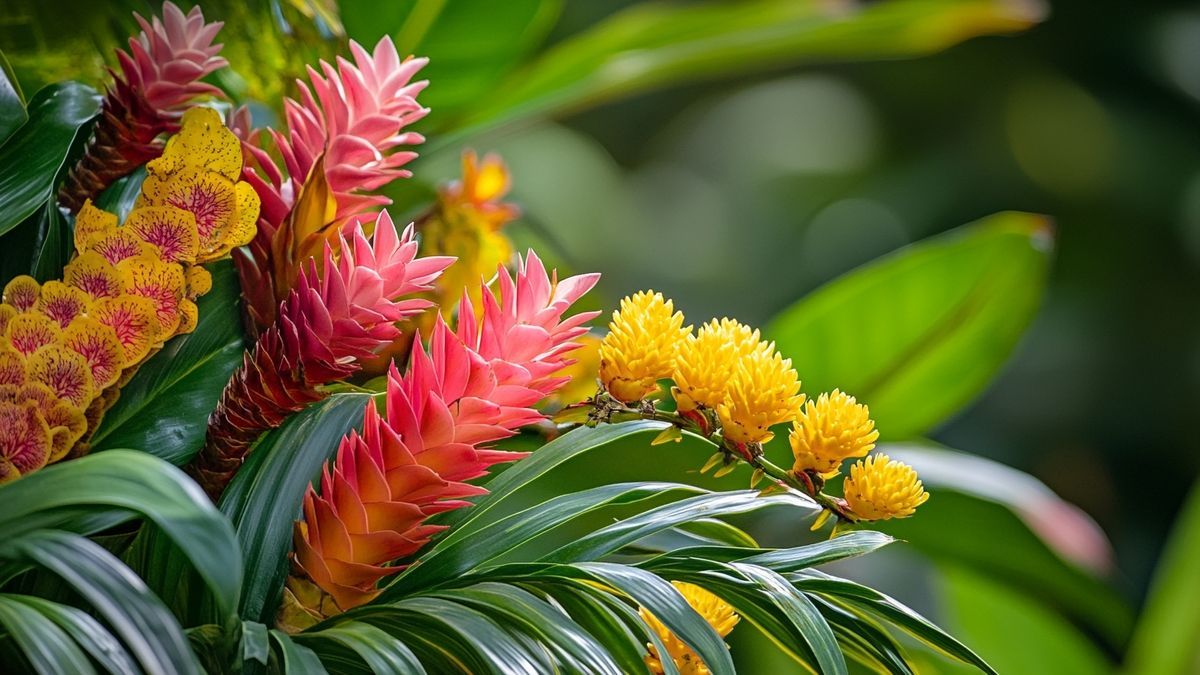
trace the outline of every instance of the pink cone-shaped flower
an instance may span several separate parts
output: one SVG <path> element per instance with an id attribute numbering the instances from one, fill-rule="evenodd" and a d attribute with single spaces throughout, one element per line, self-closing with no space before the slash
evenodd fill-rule
<path id="1" fill-rule="evenodd" d="M 60 200 L 73 211 L 77 211 L 86 199 L 93 198 L 114 181 L 162 153 L 162 143 L 158 138 L 161 134 L 177 131 L 182 112 L 204 96 L 221 96 L 220 90 L 200 80 L 228 63 L 218 55 L 222 45 L 212 43 L 223 24 L 219 22 L 206 23 L 200 6 L 193 7 L 186 15 L 172 2 L 164 2 L 161 16 L 149 21 L 134 13 L 142 31 L 130 39 L 128 52 L 118 50 L 119 72 L 112 71 L 114 82 L 103 100 L 101 113 L 84 156 L 72 170 L 60 194 Z"/>
<path id="2" fill-rule="evenodd" d="M 279 425 L 287 416 L 326 396 L 318 387 L 344 378 L 359 370 L 359 362 L 401 335 L 395 323 L 431 306 L 427 300 L 407 297 L 430 289 L 441 272 L 453 259 L 444 257 L 417 258 L 417 245 L 411 225 L 399 236 L 387 211 L 379 214 L 371 240 L 357 223 L 349 236 L 341 235 L 338 256 L 331 245 L 325 247 L 322 266 L 311 258 L 298 283 L 281 306 L 276 320 L 260 337 L 253 349 L 246 352 L 243 365 L 232 377 L 209 421 L 207 441 L 191 470 L 213 497 L 219 494 L 242 462 L 251 444 L 263 432 Z"/>
<path id="3" fill-rule="evenodd" d="M 412 77 L 425 65 L 427 59 L 401 59 L 391 39 L 385 36 L 371 53 L 353 41 L 349 44 L 354 62 L 338 57 L 336 65 L 321 61 L 318 69 L 308 68 L 310 83 L 299 81 L 299 100 L 285 99 L 286 132 L 267 130 L 284 163 L 279 167 L 260 144 L 263 134 L 256 132 L 246 134 L 245 150 L 248 156 L 245 179 L 254 185 L 263 203 L 260 231 L 248 254 L 237 260 L 244 287 L 257 289 L 247 296 L 251 316 L 260 328 L 270 321 L 277 303 L 286 296 L 296 278 L 275 278 L 287 267 L 273 264 L 273 259 L 305 247 L 304 233 L 319 235 L 328 227 L 341 225 L 391 203 L 386 196 L 371 193 L 395 179 L 412 175 L 402 167 L 418 155 L 404 148 L 424 142 L 422 135 L 403 129 L 428 113 L 415 99 L 428 82 L 411 82 Z M 308 209 L 300 216 L 322 218 L 322 222 L 295 223 L 281 232 L 289 240 L 279 241 L 276 233 L 287 218 L 297 216 L 295 207 L 306 189 L 327 192 L 332 203 L 332 217 L 326 221 L 327 208 Z M 321 172 L 320 181 L 314 181 L 313 171 Z M 310 199 L 324 201 L 317 194 Z"/>
<path id="4" fill-rule="evenodd" d="M 569 353 L 579 345 L 572 341 L 586 331 L 585 324 L 599 313 L 587 311 L 564 319 L 566 310 L 595 284 L 599 275 L 579 275 L 556 283 L 532 251 L 513 279 L 501 268 L 500 297 L 484 292 L 484 318 L 478 324 L 469 304 L 460 306 L 459 316 L 465 318 L 454 333 L 438 316 L 427 351 L 419 342 L 403 377 L 393 366 L 388 378 L 385 420 L 378 415 L 373 404 L 366 406 L 363 435 L 352 433 L 343 439 L 332 467 L 326 466 L 319 494 L 310 488 L 304 503 L 304 520 L 296 524 L 296 565 L 344 611 L 371 599 L 377 580 L 404 569 L 387 563 L 414 554 L 441 528 L 426 524 L 428 515 L 468 505 L 462 498 L 485 492 L 465 482 L 485 474 L 491 465 L 520 458 L 525 454 L 495 450 L 489 445 L 544 417 L 532 407 L 566 382 L 551 374 L 570 364 Z"/>

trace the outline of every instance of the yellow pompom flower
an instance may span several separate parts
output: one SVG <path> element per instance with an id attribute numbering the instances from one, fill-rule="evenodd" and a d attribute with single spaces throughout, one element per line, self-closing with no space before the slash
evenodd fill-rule
<path id="1" fill-rule="evenodd" d="M 725 637 L 736 625 L 740 619 L 731 606 L 712 593 L 699 586 L 685 582 L 673 581 L 672 583 L 694 610 L 709 623 L 720 636 Z M 707 675 L 711 672 L 696 652 L 689 647 L 669 630 L 665 625 L 644 608 L 639 608 L 639 613 L 648 626 L 658 634 L 667 652 L 667 656 L 672 660 L 681 675 Z M 665 672 L 661 655 L 653 644 L 648 644 L 649 654 L 645 656 L 645 663 L 652 673 L 659 675 Z"/>
<path id="2" fill-rule="evenodd" d="M 868 406 L 857 403 L 855 398 L 836 389 L 830 394 L 821 394 L 816 401 L 809 399 L 795 420 L 789 439 L 794 458 L 793 472 L 813 471 L 827 477 L 836 474 L 845 459 L 867 456 L 879 435 L 870 416 Z"/>
<path id="3" fill-rule="evenodd" d="M 684 318 L 681 312 L 675 312 L 672 301 L 653 291 L 643 291 L 622 299 L 619 310 L 614 312 L 608 334 L 602 341 L 600 347 L 600 377 L 608 393 L 626 403 L 638 401 L 657 390 L 657 380 L 672 377 L 681 344 L 691 332 L 691 327 L 682 327 Z"/>
<path id="4" fill-rule="evenodd" d="M 850 474 L 844 482 L 843 489 L 846 501 L 854 515 L 863 520 L 873 521 L 908 517 L 929 498 L 915 471 L 908 465 L 890 458 L 883 454 L 876 454 L 856 463 L 851 467 Z"/>
<path id="5" fill-rule="evenodd" d="M 681 346 L 673 378 L 676 386 L 673 392 L 678 411 L 683 412 L 691 411 L 702 405 L 714 409 L 727 399 L 730 382 L 740 360 L 750 355 L 760 342 L 759 332 L 732 319 L 724 318 L 719 321 L 714 319 L 700 328 L 695 335 L 688 335 Z"/>
<path id="6" fill-rule="evenodd" d="M 789 421 L 795 418 L 804 402 L 804 395 L 799 393 L 800 382 L 796 372 L 791 366 L 791 360 L 783 358 L 772 343 L 759 342 L 750 353 L 740 359 L 729 381 L 727 399 L 716 408 L 726 439 L 739 444 L 764 443 L 772 439 L 774 435 L 770 430 L 772 426 Z"/>

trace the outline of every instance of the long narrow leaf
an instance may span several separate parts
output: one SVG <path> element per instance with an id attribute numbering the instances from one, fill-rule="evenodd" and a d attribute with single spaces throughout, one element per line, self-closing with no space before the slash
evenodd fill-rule
<path id="1" fill-rule="evenodd" d="M 94 660 L 108 672 L 118 675 L 137 675 L 139 671 L 131 658 L 117 639 L 102 625 L 90 615 L 80 609 L 31 596 L 10 596 L 13 600 L 30 606 L 62 628 Z"/>
<path id="2" fill-rule="evenodd" d="M 0 595 L 0 624 L 21 650 L 35 671 L 44 675 L 54 675 L 65 672 L 87 675 L 96 672 L 87 657 L 65 630 L 33 608 L 18 601 L 14 596 Z"/>

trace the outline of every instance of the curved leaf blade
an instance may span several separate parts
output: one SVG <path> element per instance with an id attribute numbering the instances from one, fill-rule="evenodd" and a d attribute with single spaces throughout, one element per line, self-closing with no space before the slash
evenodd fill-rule
<path id="1" fill-rule="evenodd" d="M 139 675 L 139 671 L 131 658 L 120 643 L 108 630 L 89 614 L 77 608 L 31 596 L 11 596 L 13 600 L 32 607 L 61 628 L 85 650 L 87 654 L 107 671 L 119 675 Z"/>
<path id="2" fill-rule="evenodd" d="M 0 595 L 0 624 L 21 650 L 35 671 L 45 675 L 55 675 L 61 672 L 69 672 L 87 675 L 96 672 L 85 654 L 62 628 L 33 608 L 19 601 L 17 596 Z"/>

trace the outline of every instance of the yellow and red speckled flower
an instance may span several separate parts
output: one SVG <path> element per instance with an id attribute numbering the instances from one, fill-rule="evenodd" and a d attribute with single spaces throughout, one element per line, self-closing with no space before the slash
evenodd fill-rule
<path id="1" fill-rule="evenodd" d="M 118 297 L 124 290 L 127 278 L 112 264 L 96 251 L 86 251 L 67 264 L 64 270 L 64 282 L 85 292 L 94 299 Z"/>
<path id="2" fill-rule="evenodd" d="M 80 251 L 93 251 L 99 254 L 112 265 L 116 265 L 126 259 L 144 254 L 160 255 L 159 250 L 128 229 L 123 228 L 115 230 L 99 233 L 90 238 L 86 249 Z M 85 205 L 84 209 L 95 209 L 89 204 Z"/>
<path id="3" fill-rule="evenodd" d="M 13 385 L 18 385 L 26 381 L 27 375 L 26 361 L 23 355 L 9 347 L 4 339 L 0 339 L 0 386 Z"/>
<path id="4" fill-rule="evenodd" d="M 26 357 L 32 355 L 44 346 L 54 343 L 61 336 L 61 328 L 54 320 L 43 314 L 32 312 L 27 312 L 13 317 L 8 323 L 6 334 L 7 339 L 11 347 Z"/>
<path id="5" fill-rule="evenodd" d="M 90 313 L 92 317 L 113 330 L 124 351 L 126 364 L 136 363 L 146 356 L 153 343 L 157 341 L 161 333 L 160 323 L 157 318 L 155 304 L 147 298 L 129 295 L 107 299 L 96 302 Z"/>
<path id="6" fill-rule="evenodd" d="M 28 376 L 30 381 L 46 385 L 58 398 L 67 400 L 80 409 L 85 409 L 97 393 L 87 359 L 80 355 L 55 343 L 44 347 L 28 358 Z"/>
<path id="7" fill-rule="evenodd" d="M 154 303 L 156 315 L 160 328 L 160 335 L 173 336 L 180 323 L 180 302 L 184 296 L 185 279 L 183 270 L 179 265 L 170 263 L 148 255 L 144 255 L 122 261 L 118 268 L 127 280 L 124 291 L 129 294 L 149 299 Z"/>
<path id="8" fill-rule="evenodd" d="M 62 328 L 66 328 L 72 320 L 86 312 L 91 303 L 91 299 L 85 292 L 53 279 L 42 286 L 39 298 L 35 306 L 38 311 L 56 321 Z"/>
<path id="9" fill-rule="evenodd" d="M 200 241 L 197 222 L 192 213 L 172 206 L 146 206 L 132 210 L 123 227 L 141 240 L 158 248 L 157 257 L 166 262 L 189 263 L 195 261 L 198 254 Z M 116 261 L 110 260 L 114 263 L 132 256 L 126 255 Z"/>
<path id="10" fill-rule="evenodd" d="M 118 220 L 117 215 L 95 207 L 90 199 L 84 202 L 75 220 L 74 240 L 76 251 L 80 253 L 88 250 L 94 240 L 116 231 L 118 226 Z"/>
<path id="11" fill-rule="evenodd" d="M 206 294 L 212 289 L 212 276 L 205 268 L 198 266 L 189 266 L 185 272 L 185 278 L 187 290 L 186 294 L 189 299 L 193 299 Z"/>
<path id="12" fill-rule="evenodd" d="M 79 317 L 64 330 L 61 339 L 62 344 L 68 349 L 83 356 L 89 365 L 95 386 L 99 389 L 107 388 L 116 382 L 126 361 L 122 343 L 118 339 L 113 329 L 94 318 L 88 317 Z"/>
<path id="13" fill-rule="evenodd" d="M 58 401 L 48 408 L 40 411 L 50 430 L 52 447 L 48 463 L 54 462 L 64 457 L 87 430 L 87 421 L 84 413 L 66 401 Z"/>
<path id="14" fill-rule="evenodd" d="M 34 307 L 38 299 L 40 291 L 40 286 L 36 280 L 27 275 L 21 275 L 14 278 L 6 284 L 3 293 L 3 302 L 11 306 L 19 312 L 26 312 Z"/>
<path id="15" fill-rule="evenodd" d="M 50 429 L 37 410 L 37 404 L 31 401 L 20 403 L 3 400 L 0 404 L 0 429 L 5 430 L 0 435 L 0 482 L 4 482 L 41 468 L 49 459 L 51 451 Z"/>

